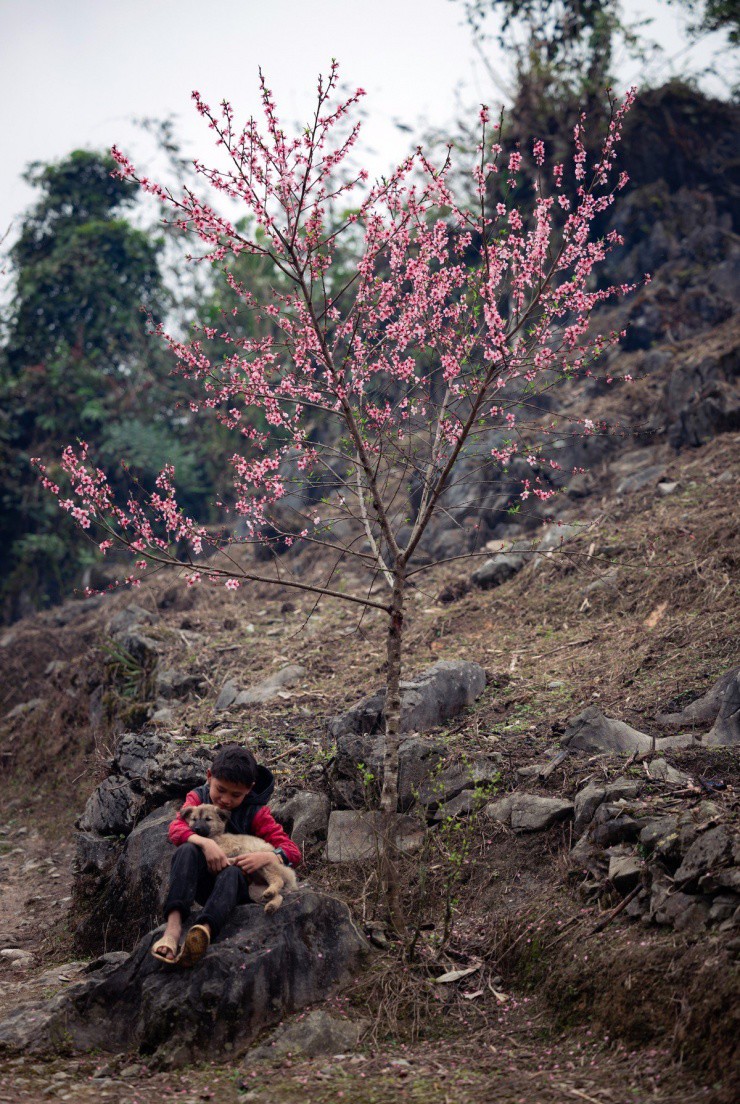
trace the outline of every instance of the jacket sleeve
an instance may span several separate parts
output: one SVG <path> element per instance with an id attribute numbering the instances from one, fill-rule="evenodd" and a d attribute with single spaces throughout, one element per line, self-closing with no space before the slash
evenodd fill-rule
<path id="1" fill-rule="evenodd" d="M 168 830 L 168 837 L 170 842 L 177 846 L 186 842 L 193 833 L 193 831 L 182 818 L 179 812 L 176 817 L 170 824 Z M 198 794 L 194 791 L 190 791 L 187 795 L 183 804 L 183 808 L 200 805 L 202 802 Z"/>
<path id="2" fill-rule="evenodd" d="M 290 838 L 284 830 L 273 817 L 268 807 L 261 807 L 255 815 L 252 824 L 251 833 L 269 843 L 273 846 L 282 850 L 290 866 L 295 868 L 302 860 L 302 854 L 299 848 Z"/>

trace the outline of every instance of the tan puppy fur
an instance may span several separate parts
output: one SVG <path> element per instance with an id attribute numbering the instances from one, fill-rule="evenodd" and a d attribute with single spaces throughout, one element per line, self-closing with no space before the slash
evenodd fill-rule
<path id="1" fill-rule="evenodd" d="M 214 840 L 230 859 L 250 853 L 276 850 L 272 845 L 259 837 L 229 833 L 225 829 L 230 817 L 228 813 L 211 804 L 203 804 L 182 809 L 181 816 L 196 834 Z M 276 857 L 275 861 L 269 863 L 249 877 L 268 884 L 264 891 L 258 886 L 250 885 L 250 897 L 257 902 L 265 902 L 265 913 L 275 912 L 283 903 L 282 892 L 289 892 L 298 888 L 295 872 Z"/>

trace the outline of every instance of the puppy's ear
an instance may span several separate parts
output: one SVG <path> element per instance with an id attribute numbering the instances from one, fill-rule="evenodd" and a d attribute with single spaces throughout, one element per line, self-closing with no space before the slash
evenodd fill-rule
<path id="1" fill-rule="evenodd" d="M 184 808 L 180 811 L 180 815 L 185 822 L 189 824 L 191 820 L 194 813 L 196 807 L 193 806 L 189 806 Z"/>
<path id="2" fill-rule="evenodd" d="M 228 812 L 222 809 L 217 808 L 217 812 L 224 825 L 228 824 L 230 820 L 230 816 Z"/>

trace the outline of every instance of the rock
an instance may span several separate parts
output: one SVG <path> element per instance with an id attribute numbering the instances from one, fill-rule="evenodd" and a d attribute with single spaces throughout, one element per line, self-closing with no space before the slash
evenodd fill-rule
<path id="1" fill-rule="evenodd" d="M 239 689 L 236 683 L 229 678 L 223 685 L 216 700 L 214 707 L 215 711 L 220 711 L 229 708 L 235 701 L 239 693 Z"/>
<path id="2" fill-rule="evenodd" d="M 107 626 L 108 635 L 115 637 L 129 632 L 133 629 L 143 625 L 153 625 L 157 619 L 156 615 L 139 605 L 131 604 L 118 612 L 111 618 Z"/>
<path id="3" fill-rule="evenodd" d="M 660 496 L 665 497 L 672 495 L 677 489 L 679 485 L 678 482 L 659 482 L 657 485 L 657 491 Z"/>
<path id="4" fill-rule="evenodd" d="M 528 794 L 515 794 L 512 799 L 511 810 L 511 826 L 514 831 L 521 832 L 529 832 L 545 830 L 560 821 L 565 819 L 573 813 L 573 803 L 562 799 L 542 797 Z"/>
<path id="5" fill-rule="evenodd" d="M 457 818 L 463 816 L 468 816 L 477 811 L 486 800 L 474 790 L 465 790 L 449 801 L 439 805 L 430 817 L 431 823 L 438 823 L 451 818 Z"/>
<path id="6" fill-rule="evenodd" d="M 723 869 L 717 872 L 713 872 L 711 880 L 713 884 L 711 888 L 723 887 L 740 894 L 740 867 L 734 866 L 732 867 Z M 704 888 L 703 882 L 702 878 L 702 888 Z"/>
<path id="7" fill-rule="evenodd" d="M 326 860 L 333 863 L 375 860 L 379 855 L 385 831 L 382 814 L 374 812 L 333 811 L 329 819 L 326 853 Z M 393 847 L 405 853 L 416 851 L 423 842 L 425 833 L 423 827 L 416 818 L 396 815 L 393 819 L 392 838 Z"/>
<path id="8" fill-rule="evenodd" d="M 450 761 L 443 750 L 429 741 L 419 737 L 411 737 L 402 743 L 399 753 L 399 806 L 406 812 L 415 802 L 432 810 L 458 796 L 462 791 L 496 782 L 500 777 L 501 758 L 497 756 L 468 758 L 464 757 Z"/>
<path id="9" fill-rule="evenodd" d="M 37 984 L 44 985 L 60 985 L 69 981 L 75 977 L 86 971 L 87 965 L 86 961 L 72 961 L 62 965 L 58 965 L 50 969 L 45 971 L 34 979 Z"/>
<path id="10" fill-rule="evenodd" d="M 426 732 L 441 725 L 472 705 L 486 687 L 485 670 L 477 663 L 461 661 L 440 661 L 426 671 L 410 680 L 401 682 L 401 731 L 406 732 Z M 329 725 L 329 733 L 335 741 L 344 735 L 383 732 L 385 691 L 381 691 L 359 702 L 346 713 L 333 719 Z"/>
<path id="11" fill-rule="evenodd" d="M 672 785 L 683 786 L 692 784 L 691 776 L 673 767 L 661 758 L 652 761 L 649 765 L 650 777 L 654 780 L 661 781 Z"/>
<path id="12" fill-rule="evenodd" d="M 129 655 L 143 669 L 152 670 L 156 667 L 161 649 L 159 642 L 133 629 L 127 632 L 116 634 L 114 639 L 121 649 Z"/>
<path id="13" fill-rule="evenodd" d="M 652 918 L 657 924 L 673 926 L 677 931 L 696 931 L 701 930 L 705 927 L 709 917 L 709 906 L 704 902 L 698 901 L 696 897 L 682 892 L 677 892 L 665 894 L 660 903 L 652 912 Z"/>
<path id="14" fill-rule="evenodd" d="M 92 877 L 97 881 L 95 887 L 96 893 L 100 888 L 100 879 L 110 874 L 120 852 L 120 841 L 108 836 L 102 836 L 92 832 L 79 832 L 77 836 L 75 858 L 73 864 L 73 872 L 76 879 Z"/>
<path id="15" fill-rule="evenodd" d="M 17 705 L 8 712 L 5 716 L 5 720 L 14 720 L 35 711 L 46 703 L 44 698 L 37 697 Z"/>
<path id="16" fill-rule="evenodd" d="M 173 709 L 167 706 L 163 706 L 155 710 L 150 719 L 151 724 L 156 725 L 161 725 L 165 727 L 172 727 L 175 715 Z"/>
<path id="17" fill-rule="evenodd" d="M 631 891 L 639 883 L 642 873 L 642 863 L 635 855 L 614 849 L 610 854 L 609 859 L 608 877 L 617 890 L 624 895 Z"/>
<path id="18" fill-rule="evenodd" d="M 603 802 L 597 809 L 592 820 L 591 838 L 596 847 L 607 848 L 623 842 L 631 842 L 638 838 L 640 830 L 640 823 L 629 815 L 624 805 Z"/>
<path id="19" fill-rule="evenodd" d="M 740 745 L 740 668 L 734 674 L 733 678 L 727 680 L 720 694 L 720 707 L 718 716 L 712 728 L 706 738 L 706 743 L 711 746 L 733 746 Z"/>
<path id="20" fill-rule="evenodd" d="M 306 669 L 299 665 L 290 665 L 280 670 L 250 689 L 239 692 L 233 703 L 234 707 L 253 704 L 263 704 L 272 700 L 279 695 L 281 691 L 297 686 L 306 673 Z"/>
<path id="21" fill-rule="evenodd" d="M 688 733 L 664 737 L 656 739 L 655 750 L 661 753 L 667 750 L 679 748 L 695 747 L 700 746 L 700 739 L 699 734 Z"/>
<path id="22" fill-rule="evenodd" d="M 605 799 L 609 802 L 616 802 L 622 800 L 627 801 L 634 800 L 639 794 L 642 788 L 643 784 L 641 780 L 619 777 L 605 784 Z"/>
<path id="23" fill-rule="evenodd" d="M 664 465 L 652 465 L 643 468 L 621 480 L 616 487 L 616 495 L 631 494 L 650 486 L 658 486 L 665 473 Z"/>
<path id="24" fill-rule="evenodd" d="M 111 766 L 111 775 L 93 792 L 78 823 L 74 894 L 76 910 L 82 916 L 76 935 L 79 950 L 98 952 L 107 940 L 107 947 L 130 943 L 131 933 L 144 932 L 158 912 L 162 879 L 166 880 L 171 849 L 166 839 L 166 825 L 180 806 L 187 791 L 202 783 L 212 756 L 212 748 L 185 748 L 164 733 L 124 733 Z M 135 926 L 127 932 L 127 923 Z"/>
<path id="25" fill-rule="evenodd" d="M 135 793 L 127 779 L 115 778 L 106 778 L 97 788 L 88 800 L 82 815 L 77 822 L 77 827 L 84 832 L 93 832 L 103 835 L 127 835 L 132 829 L 144 806 L 143 795 Z"/>
<path id="26" fill-rule="evenodd" d="M 574 829 L 578 834 L 590 823 L 597 808 L 605 798 L 606 794 L 605 788 L 590 781 L 582 790 L 577 793 L 574 802 Z"/>
<path id="27" fill-rule="evenodd" d="M 99 902 L 93 920 L 99 927 L 103 924 L 108 945 L 131 944 L 131 939 L 137 939 L 161 921 L 161 911 L 168 887 L 170 867 L 175 848 L 168 841 L 167 830 L 180 805 L 176 800 L 148 815 L 131 831 L 112 871 L 104 894 Z"/>
<path id="28" fill-rule="evenodd" d="M 694 701 L 680 712 L 669 714 L 658 714 L 657 719 L 662 726 L 680 728 L 706 724 L 716 720 L 724 700 L 725 691 L 735 680 L 740 672 L 740 667 L 736 667 L 726 672 L 703 696 Z"/>
<path id="29" fill-rule="evenodd" d="M 526 557 L 517 553 L 501 553 L 486 561 L 477 569 L 473 573 L 471 579 L 473 584 L 481 589 L 491 589 L 501 585 L 520 571 L 526 563 Z"/>
<path id="30" fill-rule="evenodd" d="M 419 736 L 412 736 L 402 741 L 399 748 L 398 811 L 407 812 L 417 803 L 433 809 L 476 785 L 498 781 L 501 762 L 499 755 L 451 760 L 448 751 L 443 745 Z M 363 807 L 373 802 L 379 790 L 378 782 L 383 773 L 383 735 L 349 735 L 338 738 L 335 759 L 328 777 L 334 804 L 343 807 Z"/>
<path id="31" fill-rule="evenodd" d="M 299 847 L 311 846 L 326 838 L 330 809 L 329 799 L 326 795 L 307 791 L 299 791 L 290 798 L 271 804 L 271 812 Z"/>
<path id="32" fill-rule="evenodd" d="M 16 948 L 5 948 L 0 951 L 0 958 L 20 968 L 31 966 L 35 963 L 35 956 L 30 952 L 24 949 Z"/>
<path id="33" fill-rule="evenodd" d="M 687 885 L 710 873 L 728 864 L 731 859 L 733 850 L 733 838 L 725 825 L 719 825 L 704 832 L 693 842 L 686 852 L 680 865 L 674 875 L 675 882 L 680 885 Z"/>
<path id="34" fill-rule="evenodd" d="M 603 801 L 614 802 L 633 799 L 637 797 L 642 787 L 641 781 L 620 777 L 598 786 L 595 782 L 591 782 L 575 796 L 574 812 L 575 816 L 574 825 L 576 832 L 581 832 L 592 819 L 597 808 Z"/>
<path id="35" fill-rule="evenodd" d="M 661 842 L 672 836 L 677 838 L 678 818 L 670 815 L 648 820 L 640 830 L 639 839 L 641 845 L 648 851 L 655 849 Z"/>
<path id="36" fill-rule="evenodd" d="M 546 768 L 548 764 L 544 762 L 542 763 L 536 763 L 517 768 L 516 773 L 517 777 L 521 780 L 526 780 L 532 778 L 538 778 Z"/>
<path id="37" fill-rule="evenodd" d="M 157 696 L 167 700 L 185 698 L 191 693 L 201 690 L 205 684 L 205 677 L 199 674 L 180 672 L 170 668 L 157 672 L 155 686 Z"/>
<path id="38" fill-rule="evenodd" d="M 483 810 L 483 815 L 499 823 L 507 825 L 511 825 L 511 819 L 513 800 L 513 795 L 509 794 L 501 798 L 486 805 Z"/>
<path id="39" fill-rule="evenodd" d="M 265 1044 L 251 1050 L 246 1055 L 245 1064 L 252 1069 L 257 1062 L 268 1062 L 290 1057 L 306 1057 L 331 1056 L 353 1053 L 363 1032 L 369 1027 L 370 1021 L 365 1019 L 357 1021 L 339 1018 L 316 1008 L 290 1024 L 282 1024 Z"/>
<path id="40" fill-rule="evenodd" d="M 174 1067 L 207 1060 L 244 1048 L 259 1032 L 304 1007 L 325 999 L 356 974 L 368 944 L 357 930 L 344 903 L 304 888 L 291 895 L 280 910 L 268 917 L 260 906 L 251 904 L 237 908 L 221 934 L 200 963 L 190 970 L 174 970 L 156 962 L 148 952 L 155 933 L 148 933 L 125 962 L 103 978 L 93 976 L 47 1002 L 19 1010 L 0 1024 L 0 1051 L 28 1054 L 56 1054 L 61 1037 L 67 1053 L 130 1052 L 152 1055 L 158 1065 Z"/>
<path id="41" fill-rule="evenodd" d="M 108 952 L 89 962 L 84 968 L 84 973 L 98 973 L 104 970 L 110 972 L 128 960 L 130 953 L 123 951 L 115 951 L 113 952 Z"/>
<path id="42" fill-rule="evenodd" d="M 602 752 L 628 755 L 635 752 L 642 754 L 652 750 L 653 742 L 651 737 L 632 728 L 624 722 L 606 717 L 596 706 L 591 706 L 570 720 L 562 742 L 571 749 L 595 752 Z"/>
<path id="43" fill-rule="evenodd" d="M 709 913 L 709 920 L 712 922 L 720 923 L 734 917 L 734 915 L 739 906 L 740 902 L 735 894 L 719 894 L 713 899 Z"/>

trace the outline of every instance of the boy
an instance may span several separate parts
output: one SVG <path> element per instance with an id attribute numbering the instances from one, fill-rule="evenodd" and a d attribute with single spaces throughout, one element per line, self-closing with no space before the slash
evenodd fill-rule
<path id="1" fill-rule="evenodd" d="M 151 954 L 163 963 L 191 966 L 203 956 L 235 906 L 249 901 L 247 877 L 275 858 L 275 851 L 256 852 L 229 860 L 215 841 L 196 835 L 179 814 L 169 826 L 169 839 L 177 848 L 172 863 L 169 892 L 163 910 L 166 921 L 165 932 L 151 947 Z M 187 794 L 183 808 L 210 802 L 231 815 L 227 831 L 258 836 L 277 849 L 277 855 L 285 865 L 296 866 L 301 860 L 301 852 L 273 817 L 266 803 L 274 790 L 274 777 L 269 769 L 257 764 L 251 752 L 237 745 L 228 745 L 219 751 L 207 773 L 206 783 Z M 198 922 L 190 929 L 183 945 L 179 950 L 182 927 L 195 900 L 205 903 Z"/>

